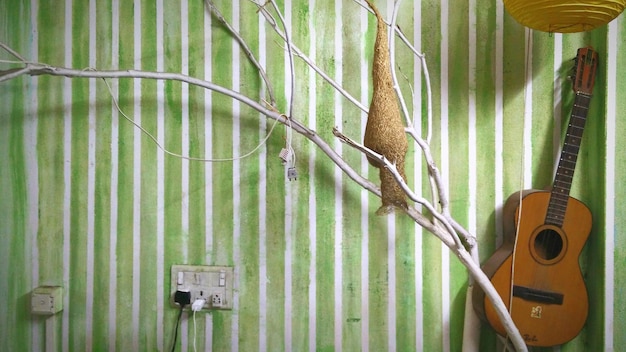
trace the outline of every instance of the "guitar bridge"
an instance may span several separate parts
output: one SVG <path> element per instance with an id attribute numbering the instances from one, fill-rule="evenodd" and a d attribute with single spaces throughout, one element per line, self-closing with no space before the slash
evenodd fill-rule
<path id="1" fill-rule="evenodd" d="M 563 294 L 530 288 L 527 287 L 514 285 L 513 288 L 513 296 L 521 298 L 530 301 L 541 303 L 552 304 L 556 304 L 561 305 L 563 302 Z"/>

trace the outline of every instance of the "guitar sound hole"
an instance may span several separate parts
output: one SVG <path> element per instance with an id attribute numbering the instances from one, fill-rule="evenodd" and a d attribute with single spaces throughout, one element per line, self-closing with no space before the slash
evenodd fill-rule
<path id="1" fill-rule="evenodd" d="M 535 239 L 534 246 L 535 251 L 540 258 L 547 261 L 551 260 L 555 258 L 560 254 L 563 249 L 563 241 L 559 233 L 553 230 L 549 229 L 545 229 L 538 234 Z"/>

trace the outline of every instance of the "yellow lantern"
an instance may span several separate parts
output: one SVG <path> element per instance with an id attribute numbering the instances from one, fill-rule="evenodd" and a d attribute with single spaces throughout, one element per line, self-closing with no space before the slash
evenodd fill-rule
<path id="1" fill-rule="evenodd" d="M 562 33 L 568 33 L 588 31 L 608 23 L 617 17 L 624 9 L 626 4 L 626 0 L 504 0 L 504 4 L 506 9 L 516 21 L 525 26 L 538 30 L 551 33 L 555 32 Z"/>

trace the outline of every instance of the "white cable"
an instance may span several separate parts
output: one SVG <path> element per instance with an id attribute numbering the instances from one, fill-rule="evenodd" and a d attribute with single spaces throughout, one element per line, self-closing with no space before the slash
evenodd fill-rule
<path id="1" fill-rule="evenodd" d="M 521 171 L 520 179 L 517 220 L 515 226 L 515 235 L 513 249 L 511 256 L 511 271 L 510 275 L 511 279 L 509 288 L 510 290 L 508 299 L 509 303 L 509 314 L 512 317 L 514 279 L 515 273 L 516 251 L 517 251 L 520 226 L 522 219 L 523 191 L 525 182 L 524 175 L 525 156 L 526 144 L 526 129 L 522 127 L 522 156 L 520 161 L 521 165 L 520 169 Z M 526 69 L 525 74 L 526 76 L 525 83 L 528 84 L 528 71 L 532 63 L 530 61 L 530 50 L 532 50 L 532 29 L 526 29 L 526 61 L 525 59 Z M 502 351 L 507 351 L 509 346 L 506 342 Z M 505 341 L 509 340 L 508 334 Z M 526 88 L 524 92 L 526 95 Z"/>
<path id="2" fill-rule="evenodd" d="M 243 159 L 255 153 L 259 148 L 265 144 L 272 134 L 279 120 L 275 120 L 269 132 L 263 140 L 251 151 L 241 156 L 231 158 L 209 159 L 186 156 L 172 152 L 163 147 L 154 136 L 125 114 L 121 109 L 116 99 L 108 82 L 105 78 L 102 78 L 106 85 L 116 108 L 123 117 L 139 129 L 155 143 L 158 148 L 168 155 L 191 161 L 212 162 L 228 162 Z"/>
<path id="3" fill-rule="evenodd" d="M 203 308 L 206 302 L 206 299 L 202 298 L 197 298 L 192 304 L 191 308 L 193 312 L 199 311 Z"/>
<path id="4" fill-rule="evenodd" d="M 191 309 L 193 312 L 193 348 L 194 352 L 196 351 L 196 312 L 201 310 L 204 306 L 206 302 L 206 299 L 200 298 L 195 300 L 192 304 Z"/>

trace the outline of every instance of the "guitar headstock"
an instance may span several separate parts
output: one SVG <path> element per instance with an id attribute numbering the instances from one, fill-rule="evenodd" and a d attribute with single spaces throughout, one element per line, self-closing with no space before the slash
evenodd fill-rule
<path id="1" fill-rule="evenodd" d="M 592 95 L 592 93 L 598 62 L 598 53 L 588 46 L 584 48 L 579 48 L 575 59 L 573 82 L 572 86 L 575 93 L 582 93 L 588 95 Z"/>

